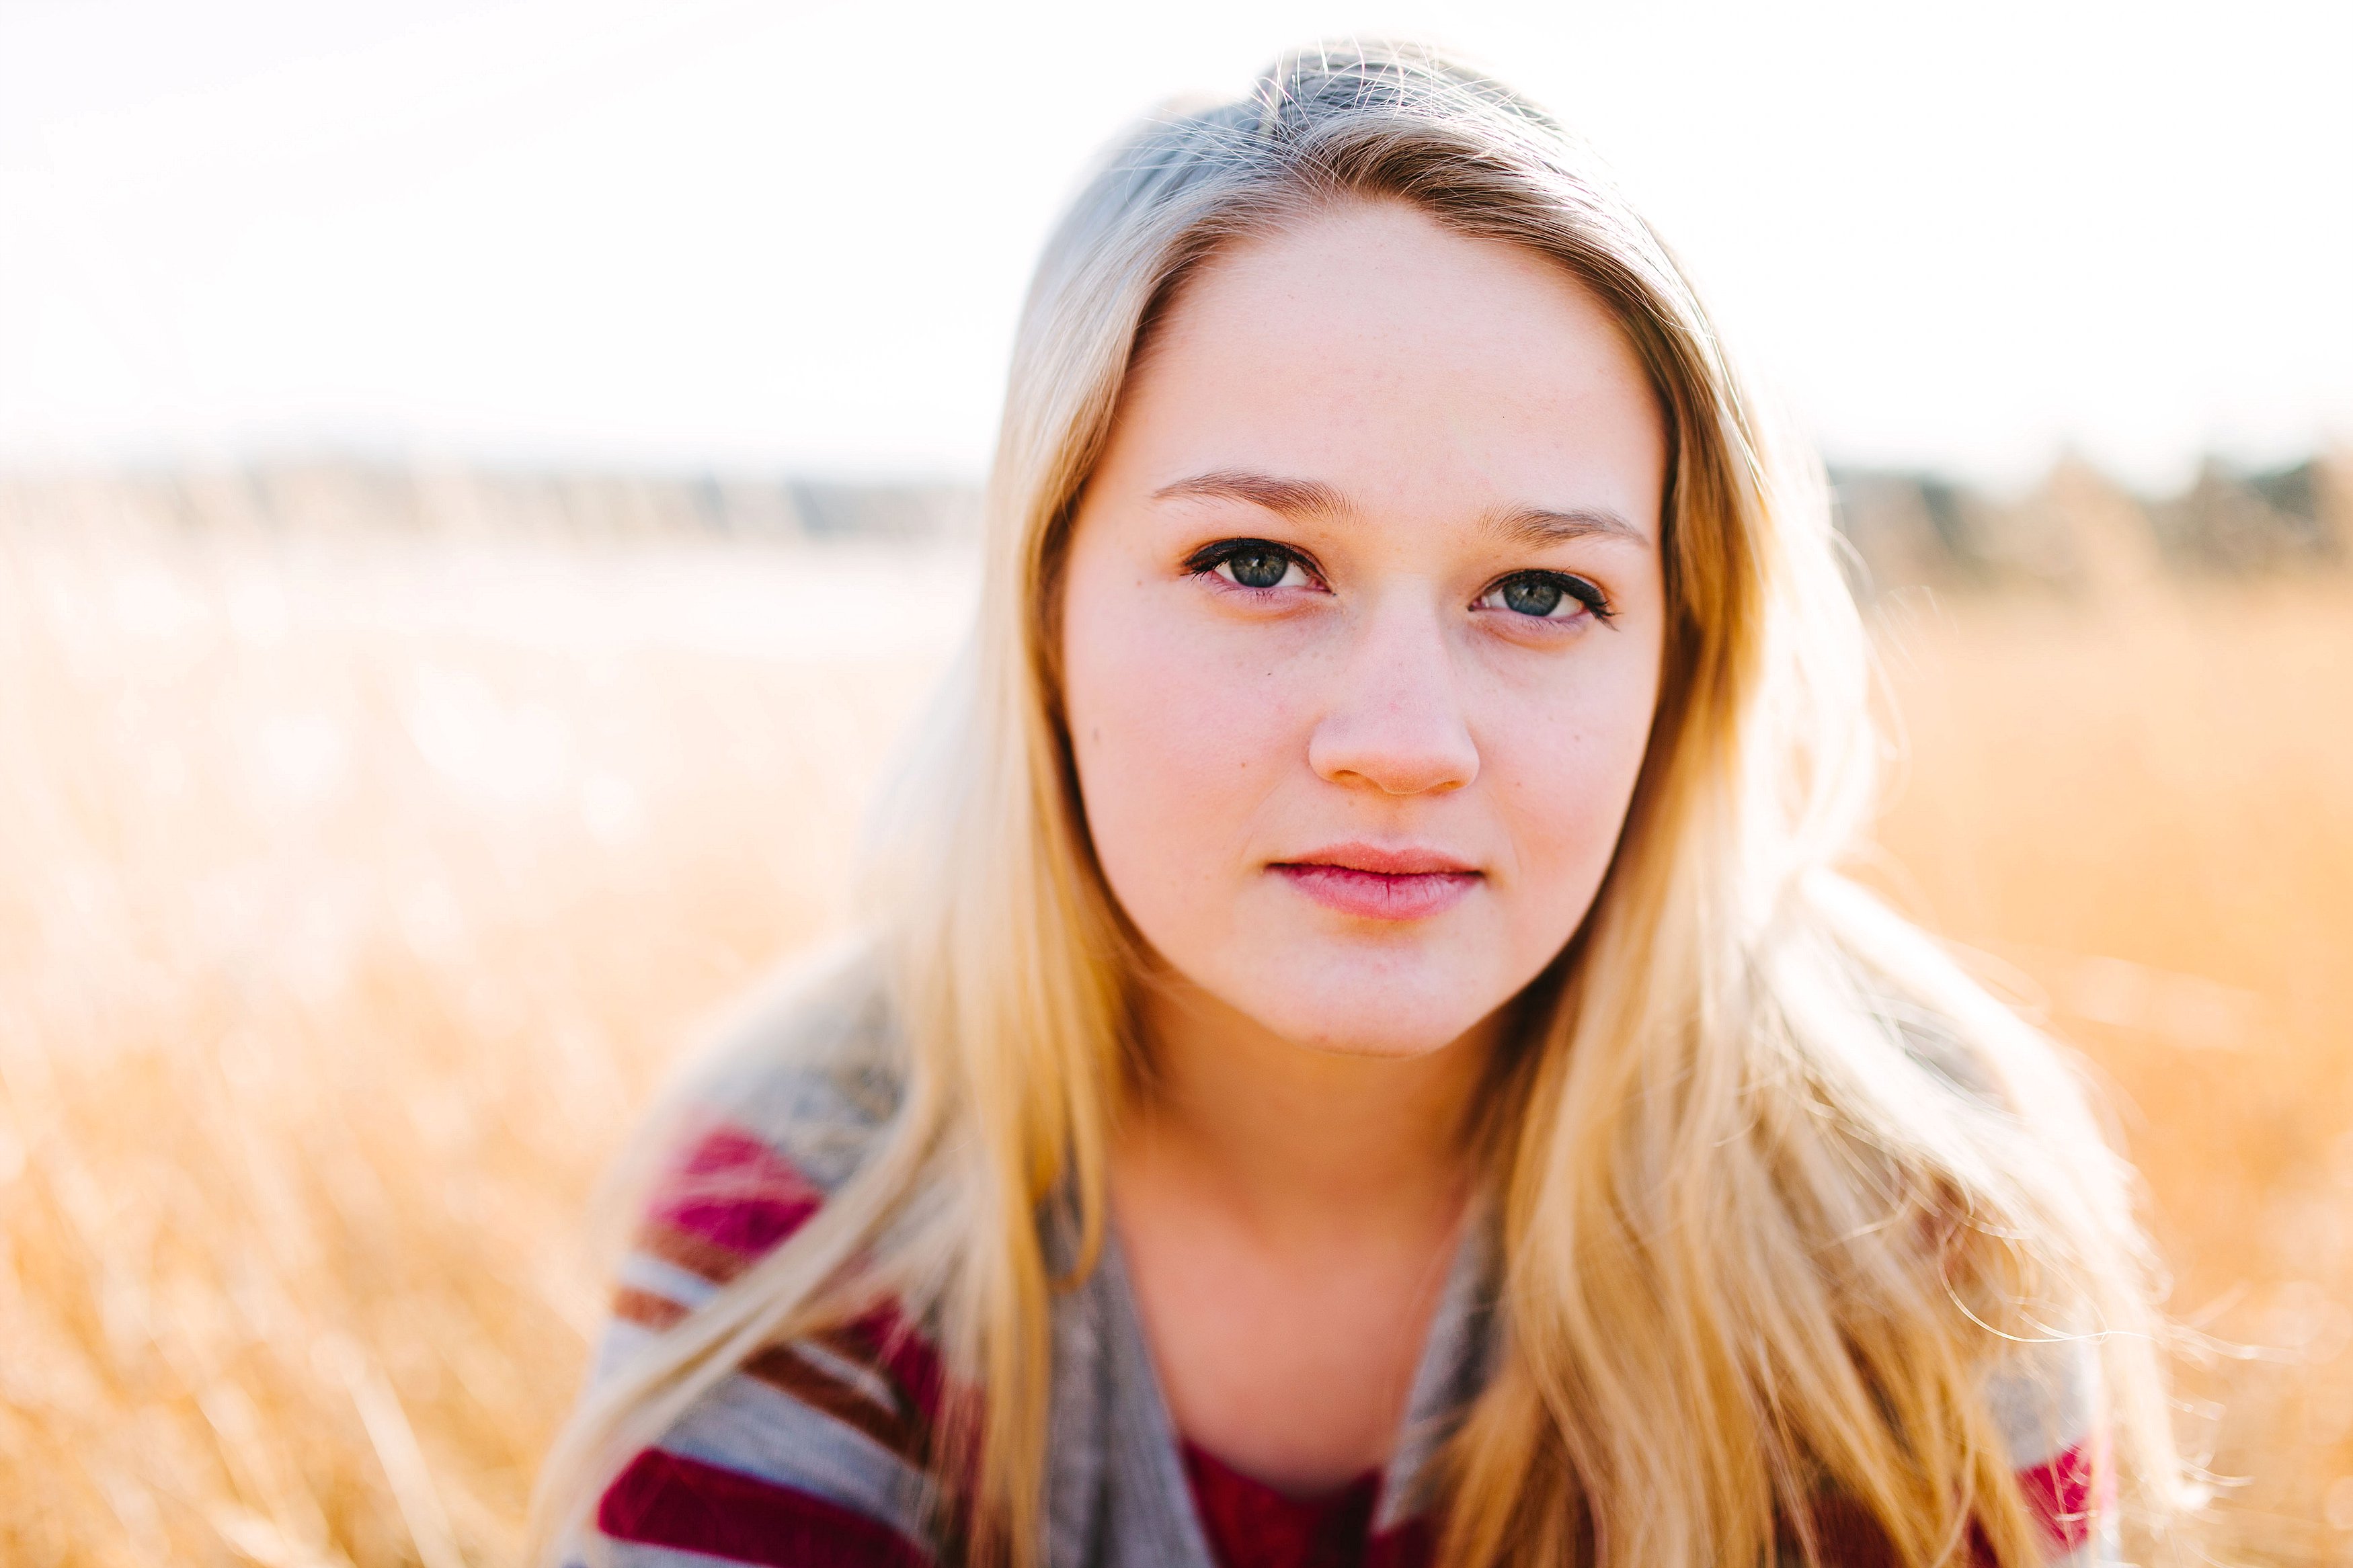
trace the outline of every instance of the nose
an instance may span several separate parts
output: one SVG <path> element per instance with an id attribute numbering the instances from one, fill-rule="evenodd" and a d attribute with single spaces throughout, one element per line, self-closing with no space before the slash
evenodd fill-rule
<path id="1" fill-rule="evenodd" d="M 1391 605 L 1367 615 L 1344 660 L 1337 681 L 1309 740 L 1309 764 L 1328 782 L 1399 795 L 1446 792 L 1465 786 L 1476 777 L 1480 759 L 1457 693 L 1456 673 L 1440 620 L 1430 605 Z"/>

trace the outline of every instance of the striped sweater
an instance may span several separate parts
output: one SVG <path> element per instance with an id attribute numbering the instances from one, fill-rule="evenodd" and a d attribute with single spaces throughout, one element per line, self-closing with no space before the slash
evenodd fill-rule
<path id="1" fill-rule="evenodd" d="M 1426 1568 L 1436 1542 L 1428 1478 L 1436 1451 L 1482 1382 L 1491 1343 L 1492 1246 L 1474 1234 L 1456 1258 L 1411 1391 L 1402 1438 L 1387 1467 L 1334 1498 L 1302 1505 L 1235 1472 L 1176 1433 L 1158 1388 L 1114 1240 L 1089 1278 L 1054 1304 L 1044 1560 L 1050 1568 Z M 927 1453 L 944 1388 L 942 1369 L 921 1331 L 888 1308 L 815 1338 L 770 1348 L 723 1379 L 609 1486 L 573 1554 L 575 1564 L 617 1568 L 715 1568 L 731 1563 L 807 1568 L 945 1563 L 954 1553 L 940 1537 Z M 621 1271 L 596 1374 L 608 1373 L 796 1230 L 857 1164 L 860 1149 L 896 1103 L 887 1071 L 854 1061 L 829 1070 L 779 1070 L 721 1095 L 730 1120 L 711 1125 L 654 1202 Z M 1990 1395 L 2028 1496 L 2047 1526 L 2052 1564 L 2084 1568 L 2114 1560 L 2113 1540 L 2090 1522 L 2088 1440 L 2094 1425 L 2087 1357 L 2053 1350 L 1996 1378 Z M 1830 1506 L 1816 1516 L 1830 1561 L 1847 1568 L 1888 1562 L 1886 1544 L 1867 1521 Z"/>

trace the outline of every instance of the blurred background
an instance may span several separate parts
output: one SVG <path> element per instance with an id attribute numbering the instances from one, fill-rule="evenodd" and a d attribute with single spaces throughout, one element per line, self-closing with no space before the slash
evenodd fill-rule
<path id="1" fill-rule="evenodd" d="M 2226 1563 L 2353 1563 L 2353 9 L 2339 4 L 1871 5 L 1195 3 L 1179 9 L 476 0 L 0 0 L 0 1559 L 39 1563 L 488 1564 L 512 1563 L 533 1464 L 575 1389 L 599 1302 L 585 1219 L 596 1171 L 702 1019 L 784 957 L 835 929 L 860 805 L 970 612 L 975 506 L 1020 289 L 1043 232 L 1103 138 L 1172 93 L 1234 89 L 1279 48 L 1319 37 L 1400 32 L 1451 44 L 1546 100 L 1598 144 L 1697 275 L 1727 331 L 1823 447 L 1884 663 L 1888 805 L 1861 868 L 2084 1057 L 2145 1178 L 2181 1339 L 2182 1434 L 2211 1476 L 2213 1553 Z"/>

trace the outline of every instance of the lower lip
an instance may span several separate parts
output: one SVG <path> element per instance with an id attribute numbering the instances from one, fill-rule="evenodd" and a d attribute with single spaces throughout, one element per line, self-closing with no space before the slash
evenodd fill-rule
<path id="1" fill-rule="evenodd" d="M 1387 874 L 1335 866 L 1314 864 L 1279 864 L 1271 868 L 1309 898 L 1338 912 L 1357 918 L 1398 921 L 1430 918 L 1452 908 L 1467 896 L 1481 879 L 1471 873 Z"/>

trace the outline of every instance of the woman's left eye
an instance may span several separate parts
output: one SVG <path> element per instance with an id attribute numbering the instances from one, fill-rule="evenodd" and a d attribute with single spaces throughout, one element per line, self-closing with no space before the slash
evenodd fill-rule
<path id="1" fill-rule="evenodd" d="M 1285 556 L 1266 552 L 1245 552 L 1227 556 L 1214 570 L 1242 586 L 1257 589 L 1269 589 L 1288 584 L 1285 581 L 1296 574 L 1303 580 L 1296 563 Z"/>
<path id="2" fill-rule="evenodd" d="M 1477 607 L 1501 610 L 1533 618 L 1558 621 L 1574 620 L 1581 612 L 1605 621 L 1612 613 L 1605 595 L 1592 583 L 1571 574 L 1549 572 L 1519 574 L 1497 583 L 1477 600 Z"/>

